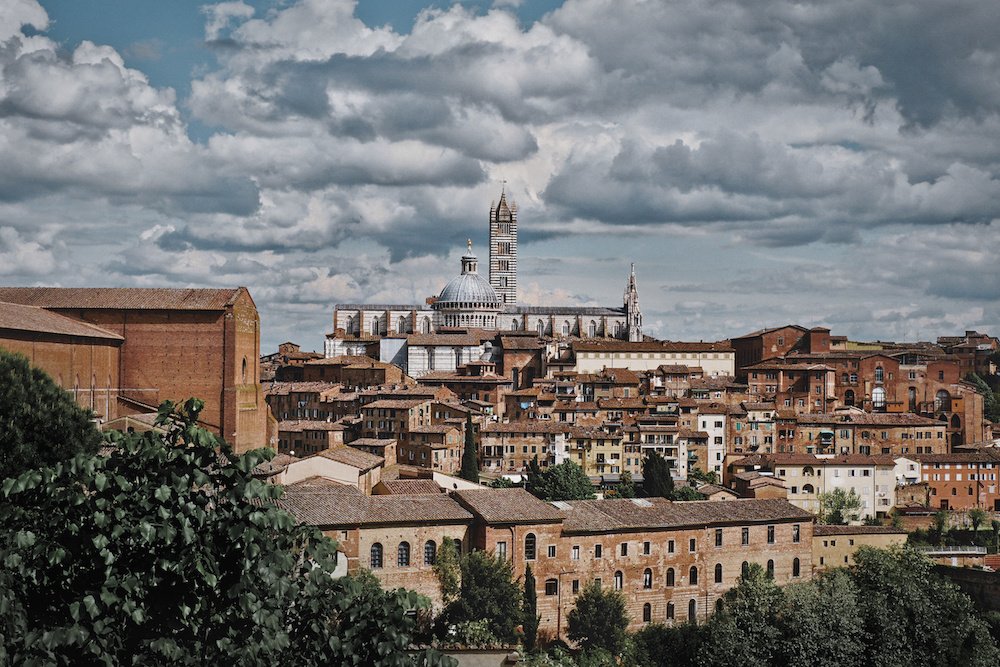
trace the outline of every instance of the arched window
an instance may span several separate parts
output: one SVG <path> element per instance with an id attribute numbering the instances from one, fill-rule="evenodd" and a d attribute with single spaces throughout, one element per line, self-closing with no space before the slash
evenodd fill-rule
<path id="1" fill-rule="evenodd" d="M 675 586 L 675 572 L 673 568 L 668 568 L 666 575 L 666 586 Z"/>
<path id="2" fill-rule="evenodd" d="M 562 335 L 567 337 L 570 333 L 570 325 L 568 321 L 564 321 L 562 325 Z"/>
<path id="3" fill-rule="evenodd" d="M 954 413 L 951 419 L 951 427 L 954 429 L 959 429 L 961 426 L 961 419 L 957 413 Z"/>
<path id="4" fill-rule="evenodd" d="M 380 323 L 378 317 L 374 317 L 371 323 L 371 333 L 374 335 L 378 335 L 380 332 Z"/>
<path id="5" fill-rule="evenodd" d="M 646 568 L 643 574 L 643 589 L 652 589 L 652 569 Z"/>
<path id="6" fill-rule="evenodd" d="M 741 576 L 745 578 L 746 578 L 749 572 L 749 565 L 748 561 L 743 561 L 741 568 Z"/>
<path id="7" fill-rule="evenodd" d="M 422 319 L 421 325 L 421 329 L 422 333 L 430 333 L 431 327 L 431 322 L 430 317 L 426 316 Z"/>
<path id="8" fill-rule="evenodd" d="M 942 389 L 937 391 L 935 397 L 935 411 L 950 411 L 950 393 L 946 390 Z"/>
<path id="9" fill-rule="evenodd" d="M 244 357 L 242 361 L 242 369 L 241 371 L 242 383 L 246 384 L 247 380 L 247 366 L 248 366 L 246 357 Z"/>
<path id="10" fill-rule="evenodd" d="M 884 381 L 884 371 L 881 366 L 877 366 L 874 373 L 875 381 L 880 383 Z"/>
<path id="11" fill-rule="evenodd" d="M 872 391 L 872 402 L 873 408 L 880 409 L 885 407 L 886 401 L 886 393 L 884 388 L 880 387 L 875 387 Z"/>
<path id="12" fill-rule="evenodd" d="M 397 552 L 397 565 L 400 567 L 406 567 L 410 565 L 410 544 L 405 541 L 399 544 Z"/>
<path id="13" fill-rule="evenodd" d="M 643 613 L 642 611 L 643 618 L 643 622 L 647 623 L 651 622 L 652 611 L 650 602 L 643 605 Z"/>
<path id="14" fill-rule="evenodd" d="M 767 577 L 773 579 L 774 577 L 774 572 L 775 566 L 773 560 L 768 560 L 767 562 L 766 571 Z"/>
<path id="15" fill-rule="evenodd" d="M 715 565 L 714 577 L 715 583 L 722 583 L 723 579 L 723 567 L 721 563 Z"/>
<path id="16" fill-rule="evenodd" d="M 424 550 L 424 563 L 427 565 L 434 565 L 436 562 L 436 555 L 437 551 L 436 542 L 433 540 L 429 540 L 425 543 Z"/>
<path id="17" fill-rule="evenodd" d="M 353 316 L 348 316 L 345 322 L 345 330 L 348 334 L 354 332 L 355 320 Z"/>
<path id="18" fill-rule="evenodd" d="M 793 561 L 792 576 L 795 577 L 800 577 L 800 559 L 796 557 Z"/>
<path id="19" fill-rule="evenodd" d="M 802 488 L 802 493 L 805 494 L 813 494 L 815 491 L 814 487 L 810 484 L 805 484 Z"/>
<path id="20" fill-rule="evenodd" d="M 691 566 L 689 573 L 689 585 L 697 585 L 698 581 L 698 571 L 696 566 Z"/>
<path id="21" fill-rule="evenodd" d="M 544 335 L 545 331 L 545 326 L 543 321 L 542 320 L 538 320 L 536 326 L 537 333 L 540 335 Z"/>
<path id="22" fill-rule="evenodd" d="M 406 317 L 400 317 L 397 322 L 397 332 L 401 334 L 406 332 Z"/>
<path id="23" fill-rule="evenodd" d="M 668 602 L 666 608 L 666 620 L 673 620 L 675 617 L 675 607 L 673 602 Z"/>
<path id="24" fill-rule="evenodd" d="M 597 333 L 597 325 L 595 321 L 590 321 L 588 328 L 588 337 L 596 337 Z"/>
<path id="25" fill-rule="evenodd" d="M 850 390 L 845 391 L 844 400 L 846 406 L 854 406 L 856 398 L 854 390 Z"/>
<path id="26" fill-rule="evenodd" d="M 614 575 L 614 590 L 622 590 L 623 586 L 623 573 L 620 571 L 616 571 Z"/>
<path id="27" fill-rule="evenodd" d="M 694 599 L 690 599 L 688 606 L 688 621 L 692 623 L 696 622 L 697 618 L 697 601 Z"/>
<path id="28" fill-rule="evenodd" d="M 526 560 L 535 560 L 536 556 L 536 535 L 530 533 L 525 536 L 524 551 L 524 556 Z"/>
<path id="29" fill-rule="evenodd" d="M 371 546 L 370 555 L 370 569 L 381 569 L 383 566 L 383 546 L 379 543 L 375 543 Z"/>

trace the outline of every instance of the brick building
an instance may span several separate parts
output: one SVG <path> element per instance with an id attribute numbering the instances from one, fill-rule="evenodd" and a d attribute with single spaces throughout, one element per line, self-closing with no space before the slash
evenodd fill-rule
<path id="1" fill-rule="evenodd" d="M 239 451 L 267 445 L 267 412 L 260 383 L 260 323 L 256 307 L 247 289 L 46 288 L 42 287 L 0 287 L 0 302 L 33 306 L 96 327 L 122 339 L 118 352 L 117 375 L 108 382 L 104 370 L 113 370 L 111 362 L 105 364 L 99 384 L 117 392 L 119 414 L 153 411 L 162 400 L 182 401 L 194 395 L 206 403 L 200 417 L 204 425 L 221 435 Z M 98 385 L 96 371 L 78 386 Z M 54 360 L 40 356 L 43 368 Z M 68 388 L 75 386 L 75 372 L 73 381 L 63 380 Z"/>
<path id="2" fill-rule="evenodd" d="M 984 448 L 971 452 L 961 452 L 914 456 L 922 465 L 922 480 L 929 488 L 929 506 L 944 509 L 965 509 L 978 508 L 1000 512 L 1000 450 L 993 448 Z"/>

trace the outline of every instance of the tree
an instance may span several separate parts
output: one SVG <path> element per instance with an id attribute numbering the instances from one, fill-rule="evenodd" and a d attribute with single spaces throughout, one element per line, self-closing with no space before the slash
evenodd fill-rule
<path id="1" fill-rule="evenodd" d="M 498 477 L 490 482 L 489 486 L 496 489 L 509 488 L 513 488 L 517 486 L 514 482 L 509 479 L 505 477 Z"/>
<path id="2" fill-rule="evenodd" d="M 636 489 L 630 472 L 627 470 L 622 472 L 619 482 L 615 488 L 617 495 L 622 498 L 636 498 Z"/>
<path id="3" fill-rule="evenodd" d="M 483 551 L 474 551 L 463 556 L 461 560 L 461 579 L 460 596 L 443 612 L 444 623 L 458 623 L 485 620 L 498 640 L 512 644 L 518 642 L 517 629 L 523 618 L 521 589 L 513 578 L 512 565 L 510 561 L 492 556 Z"/>
<path id="4" fill-rule="evenodd" d="M 973 508 L 968 511 L 968 517 L 972 525 L 972 529 L 975 537 L 978 532 L 980 527 L 988 517 L 988 515 L 982 508 Z"/>
<path id="5" fill-rule="evenodd" d="M 828 493 L 819 494 L 820 510 L 820 519 L 822 523 L 836 525 L 844 525 L 853 521 L 857 521 L 863 508 L 862 501 L 860 497 L 853 488 L 848 492 L 842 488 L 838 488 Z"/>
<path id="6" fill-rule="evenodd" d="M 438 580 L 443 607 L 446 607 L 458 599 L 461 588 L 461 581 L 460 558 L 455 541 L 451 537 L 445 536 L 438 551 L 436 559 L 432 568 Z"/>
<path id="7" fill-rule="evenodd" d="M 54 464 L 71 458 L 78 453 L 91 454 L 96 452 L 102 441 L 102 436 L 92 422 L 93 414 L 78 406 L 71 395 L 62 389 L 44 371 L 32 367 L 26 357 L 0 350 L 0 451 L 0 479 L 16 476 L 26 470 Z"/>
<path id="8" fill-rule="evenodd" d="M 655 624 L 645 626 L 634 635 L 636 662 L 639 667 L 693 667 L 698 664 L 698 653 L 702 640 L 703 626 L 688 623 L 675 626 L 666 626 Z"/>
<path id="9" fill-rule="evenodd" d="M 689 467 L 688 474 L 688 480 L 691 481 L 709 484 L 718 484 L 718 477 L 715 471 L 704 472 L 700 469 L 695 467 Z"/>
<path id="10" fill-rule="evenodd" d="M 858 600 L 861 619 L 868 649 L 862 664 L 868 666 L 911 665 L 918 667 L 937 665 L 964 665 L 977 666 L 996 665 L 1000 659 L 1000 652 L 990 636 L 988 626 L 976 612 L 970 598 L 947 580 L 933 571 L 931 561 L 910 547 L 894 547 L 887 550 L 861 546 L 855 554 L 856 565 L 850 572 L 859 591 Z"/>
<path id="11" fill-rule="evenodd" d="M 524 631 L 524 646 L 529 652 L 535 649 L 538 628 L 541 618 L 537 613 L 537 601 L 536 582 L 530 564 L 526 568 L 524 578 L 523 601 L 523 619 L 522 623 Z"/>
<path id="12" fill-rule="evenodd" d="M 674 486 L 670 471 L 670 464 L 657 452 L 651 449 L 646 455 L 642 463 L 643 477 L 643 486 L 644 494 L 648 497 L 655 497 L 672 498 Z"/>
<path id="13" fill-rule="evenodd" d="M 195 425 L 202 403 L 192 399 L 179 412 L 165 402 L 155 422 L 168 432 L 111 435 L 115 448 L 108 457 L 81 454 L 53 466 L 29 471 L 0 484 L 0 638 L 0 664 L 218 664 L 251 665 L 291 661 L 303 665 L 340 664 L 403 665 L 412 661 L 406 652 L 414 625 L 411 612 L 427 605 L 426 599 L 406 591 L 383 592 L 354 577 L 332 578 L 337 557 L 336 544 L 315 528 L 297 525 L 295 519 L 277 507 L 283 489 L 254 478 L 253 469 L 274 455 L 267 449 L 236 456 L 219 438 Z"/>
<path id="14" fill-rule="evenodd" d="M 805 667 L 811 665 L 834 667 L 850 667 L 859 665 L 867 648 L 859 608 L 859 592 L 846 569 L 834 569 L 823 573 L 811 582 L 790 585 L 784 589 L 783 602 L 779 608 L 776 623 L 781 635 L 779 664 Z"/>
<path id="15" fill-rule="evenodd" d="M 933 530 L 939 546 L 944 546 L 947 532 L 950 518 L 948 511 L 942 509 L 935 513 L 933 520 Z"/>
<path id="16" fill-rule="evenodd" d="M 705 629 L 706 637 L 699 650 L 699 665 L 745 667 L 774 664 L 780 632 L 776 624 L 776 616 L 783 601 L 782 592 L 759 564 L 754 563 L 749 565 L 736 586 L 724 595 L 722 609 L 711 616 Z"/>
<path id="17" fill-rule="evenodd" d="M 672 500 L 677 501 L 687 501 L 704 500 L 705 496 L 699 492 L 694 488 L 690 486 L 686 486 L 682 487 L 675 487 L 674 491 L 672 495 Z"/>
<path id="18" fill-rule="evenodd" d="M 546 501 L 581 500 L 590 499 L 595 497 L 592 484 L 582 468 L 573 461 L 568 460 L 536 475 L 536 482 L 530 485 L 528 490 L 534 495 Z"/>
<path id="19" fill-rule="evenodd" d="M 984 404 L 983 408 L 985 416 L 992 421 L 996 421 L 1000 420 L 1000 401 L 988 383 L 976 373 L 969 373 L 965 379 L 974 384 L 984 397 Z"/>
<path id="20" fill-rule="evenodd" d="M 478 453 L 475 441 L 471 412 L 467 414 L 465 428 L 465 444 L 461 464 L 461 468 L 459 476 L 463 479 L 473 482 L 478 483 L 479 479 Z"/>
<path id="21" fill-rule="evenodd" d="M 602 649 L 617 657 L 624 649 L 629 618 L 626 612 L 625 599 L 620 591 L 604 590 L 598 581 L 591 580 L 584 587 L 578 596 L 573 609 L 568 614 L 568 635 L 571 640 L 579 642 L 585 650 Z"/>

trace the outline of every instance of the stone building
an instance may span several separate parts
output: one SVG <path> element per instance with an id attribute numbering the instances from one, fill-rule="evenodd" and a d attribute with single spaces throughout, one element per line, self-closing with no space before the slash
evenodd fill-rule
<path id="1" fill-rule="evenodd" d="M 120 337 L 117 363 L 102 362 L 100 377 L 95 371 L 80 378 L 63 376 L 64 388 L 94 387 L 93 397 L 100 408 L 102 400 L 98 387 L 104 387 L 117 401 L 116 409 L 107 404 L 105 412 L 120 415 L 154 411 L 162 400 L 182 401 L 192 396 L 202 399 L 205 405 L 200 417 L 202 424 L 221 435 L 239 451 L 267 445 L 267 411 L 260 382 L 260 323 L 256 307 L 247 289 L 48 288 L 44 287 L 0 287 L 0 302 L 32 306 L 75 321 L 88 331 L 104 330 L 107 342 Z M 55 356 L 47 353 L 35 356 L 43 370 L 51 365 L 57 377 L 60 369 Z M 51 342 L 51 332 L 38 332 L 40 340 Z M 118 371 L 109 380 L 105 371 Z"/>
<path id="2" fill-rule="evenodd" d="M 817 573 L 830 568 L 854 566 L 854 555 L 859 548 L 865 546 L 881 549 L 906 544 L 907 534 L 905 530 L 888 526 L 862 526 L 816 525 L 813 530 L 813 572 Z"/>

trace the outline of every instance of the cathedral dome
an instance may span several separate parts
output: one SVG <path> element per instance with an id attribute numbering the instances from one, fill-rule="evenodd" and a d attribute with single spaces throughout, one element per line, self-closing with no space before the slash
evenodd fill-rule
<path id="1" fill-rule="evenodd" d="M 500 310 L 500 301 L 493 287 L 481 276 L 476 273 L 464 273 L 448 282 L 439 295 L 435 303 L 438 308 L 469 308 L 474 309 L 483 308 Z"/>

